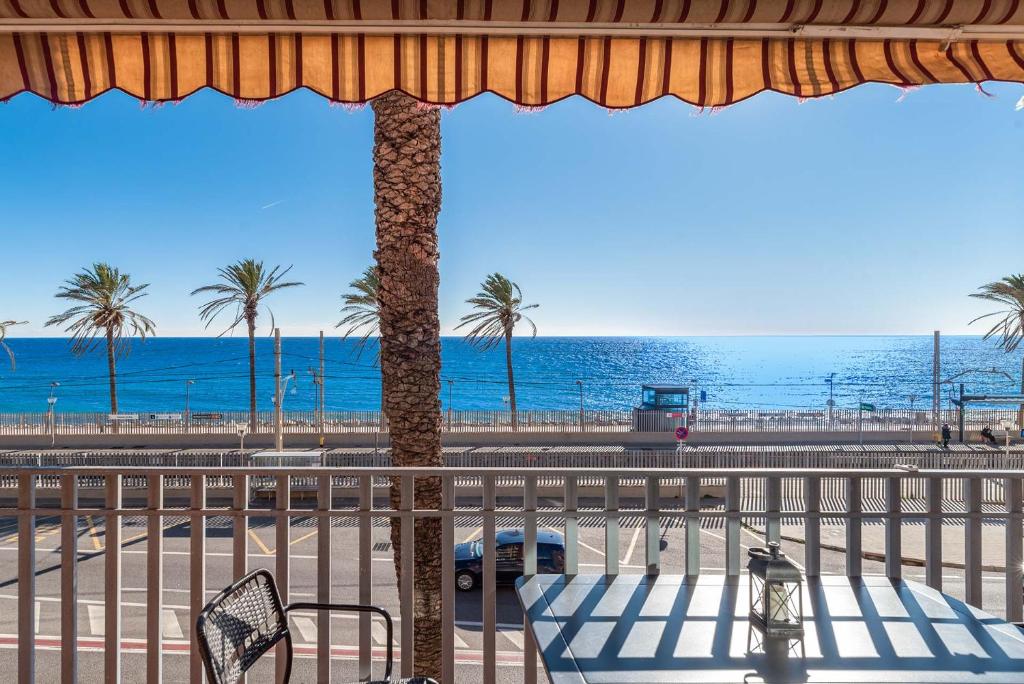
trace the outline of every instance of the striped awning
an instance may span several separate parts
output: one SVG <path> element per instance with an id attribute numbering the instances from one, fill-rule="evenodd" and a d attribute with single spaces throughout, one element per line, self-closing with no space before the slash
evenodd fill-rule
<path id="1" fill-rule="evenodd" d="M 1024 80 L 1024 2 L 1020 0 L 0 0 L 0 100 L 28 90 L 56 103 L 82 103 L 115 87 L 145 101 L 177 101 L 205 87 L 242 100 L 265 100 L 305 87 L 337 102 L 359 103 L 396 88 L 426 102 L 451 105 L 487 91 L 524 106 L 542 106 L 575 94 L 612 108 L 635 106 L 668 95 L 699 106 L 729 105 L 767 89 L 805 98 L 826 95 L 869 81 L 903 85 Z"/>

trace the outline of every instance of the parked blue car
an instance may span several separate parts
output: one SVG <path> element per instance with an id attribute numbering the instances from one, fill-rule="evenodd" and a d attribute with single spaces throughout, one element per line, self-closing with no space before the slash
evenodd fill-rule
<path id="1" fill-rule="evenodd" d="M 523 574 L 524 564 L 524 531 L 520 529 L 498 531 L 496 535 L 496 579 L 499 584 L 512 583 Z M 461 591 L 469 591 L 479 586 L 482 580 L 483 564 L 483 539 L 479 539 L 455 545 L 454 551 L 455 559 L 455 587 Z M 555 532 L 538 530 L 537 535 L 537 573 L 560 574 L 564 572 L 565 547 L 562 535 Z"/>

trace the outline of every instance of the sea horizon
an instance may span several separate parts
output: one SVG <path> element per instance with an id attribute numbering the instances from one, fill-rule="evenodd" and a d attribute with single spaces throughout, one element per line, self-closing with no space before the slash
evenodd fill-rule
<path id="1" fill-rule="evenodd" d="M 561 336 L 515 337 L 512 346 L 519 409 L 579 409 L 579 380 L 583 383 L 584 405 L 589 409 L 627 409 L 638 403 L 643 383 L 671 383 L 689 386 L 694 396 L 706 393 L 705 408 L 821 409 L 830 397 L 827 379 L 834 372 L 832 392 L 838 408 L 869 400 L 881 408 L 931 408 L 933 335 L 789 335 Z M 118 393 L 120 411 L 180 411 L 184 408 L 185 381 L 193 380 L 188 397 L 192 411 L 244 410 L 248 408 L 248 339 L 243 335 L 216 337 L 190 336 L 133 339 L 130 354 L 118 360 Z M 109 411 L 105 355 L 100 350 L 78 357 L 71 353 L 67 337 L 10 337 L 7 341 L 17 357 L 17 370 L 0 367 L 0 412 L 45 411 L 51 382 L 59 382 L 57 411 Z M 442 336 L 441 402 L 444 410 L 496 410 L 507 408 L 507 384 L 503 347 L 481 353 L 458 336 Z M 374 366 L 377 339 L 372 337 L 360 355 L 355 341 L 325 334 L 325 405 L 328 410 L 371 410 L 379 408 L 379 369 Z M 970 373 L 962 379 L 971 391 L 1018 393 L 1022 350 L 1009 355 L 979 335 L 942 336 L 942 380 L 971 369 L 997 369 L 1015 380 L 993 373 Z M 296 372 L 285 399 L 285 410 L 310 410 L 316 405 L 312 370 L 319 369 L 318 336 L 282 337 L 282 373 Z M 263 334 L 256 337 L 259 409 L 272 409 L 273 375 L 273 339 Z M 954 386 L 943 386 L 944 406 Z"/>

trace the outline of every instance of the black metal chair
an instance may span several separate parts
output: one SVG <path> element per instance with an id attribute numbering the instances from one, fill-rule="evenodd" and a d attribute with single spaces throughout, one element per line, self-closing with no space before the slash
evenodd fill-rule
<path id="1" fill-rule="evenodd" d="M 222 591 L 208 603 L 198 617 L 195 626 L 200 653 L 210 684 L 234 684 L 266 653 L 284 639 L 286 649 L 286 665 L 282 684 L 289 684 L 293 655 L 292 637 L 288 626 L 287 613 L 293 610 L 321 610 L 375 613 L 383 617 L 386 625 L 387 655 L 384 677 L 380 682 L 392 682 L 393 656 L 393 622 L 388 612 L 378 607 L 366 605 L 303 603 L 283 605 L 273 575 L 267 570 L 262 569 L 253 571 Z M 400 681 L 410 684 L 437 684 L 423 677 Z"/>

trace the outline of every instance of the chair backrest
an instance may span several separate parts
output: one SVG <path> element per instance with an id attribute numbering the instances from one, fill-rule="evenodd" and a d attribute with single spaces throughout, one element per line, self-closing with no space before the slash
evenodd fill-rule
<path id="1" fill-rule="evenodd" d="M 267 570 L 261 569 L 250 573 L 214 597 L 201 612 L 196 622 L 196 630 L 200 652 L 211 684 L 234 684 L 263 655 L 283 639 L 290 639 L 285 611 L 273 577 Z"/>

